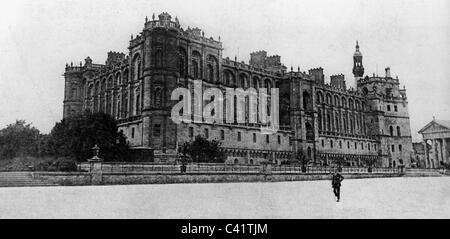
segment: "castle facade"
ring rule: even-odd
[[[370,164],[386,167],[401,165],[409,166],[411,154],[413,152],[406,90],[400,87],[399,79],[391,77],[390,69],[386,68],[385,76],[364,76],[363,58],[357,43],[354,55],[353,73],[357,89],[347,88],[344,74],[330,76],[330,84],[326,83],[322,68],[311,69],[307,72],[288,70],[281,62],[280,55],[268,56],[266,51],[251,52],[249,64],[222,57],[223,46],[219,39],[205,37],[204,32],[197,28],[182,28],[177,18],[173,19],[168,13],[161,13],[158,18],[146,19],[143,31],[136,37],[131,37],[128,54],[109,51],[105,64],[96,64],[88,57],[78,66],[66,64],[65,79],[64,118],[86,111],[107,113],[115,117],[119,127],[127,137],[131,148],[140,152],[151,152],[157,155],[174,155],[182,143],[191,140],[197,135],[221,141],[230,163],[255,164],[269,161],[278,163],[295,161],[302,156],[314,164],[329,165],[366,166]],[[192,89],[196,80],[201,80],[203,89],[214,87],[225,93],[226,88],[254,88],[279,89],[279,130],[272,134],[262,134],[260,129],[263,123],[249,123],[247,114],[245,123],[215,123],[197,122],[176,124],[171,118],[171,109],[178,101],[171,100],[171,92],[180,87]]]

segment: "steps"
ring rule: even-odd
[[[415,169],[406,169],[405,175],[403,176],[410,177],[442,177],[446,175],[441,174],[438,170],[426,169],[419,169],[413,168]]]
[[[33,173],[31,172],[0,172],[0,187],[25,187],[46,186],[55,186],[55,184],[47,183],[38,179],[34,179],[33,177]]]

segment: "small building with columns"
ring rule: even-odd
[[[433,118],[433,120],[420,130],[419,133],[422,134],[423,140],[425,145],[431,145],[431,150],[428,149],[428,147],[425,147],[425,163],[427,168],[438,168],[444,164],[450,162],[449,157],[449,151],[448,142],[450,139],[450,120],[437,120]]]

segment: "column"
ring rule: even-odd
[[[447,150],[446,139],[444,138],[442,138],[442,154],[443,160],[446,164],[448,161]]]
[[[434,168],[438,168],[439,164],[438,155],[438,151],[436,139],[433,139],[432,141],[433,155],[434,153],[433,162]]]
[[[425,138],[424,142],[424,146],[425,158],[425,168],[431,168],[431,165],[429,163],[429,153],[427,145],[427,141]]]

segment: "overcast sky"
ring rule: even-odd
[[[434,0],[430,1],[416,0],[365,1],[359,0],[330,1],[244,0],[195,1],[113,0],[42,0],[36,1],[17,0],[1,2],[0,16],[0,128],[19,119],[24,119],[44,132],[49,132],[56,122],[62,119],[64,78],[62,76],[66,62],[78,63],[89,56],[97,63],[104,63],[108,50],[126,52],[131,34],[136,35],[142,30],[145,16],[151,17],[153,13],[157,15],[163,11],[178,17],[183,28],[197,26],[204,30],[206,35],[216,38],[220,36],[225,48],[223,56],[248,61],[250,51],[265,50],[270,54],[279,54],[285,66],[300,66],[302,72],[314,67],[323,67],[328,81],[331,74],[345,73],[348,85],[353,86],[352,61],[356,39],[359,41],[364,60],[365,74],[370,75],[377,73],[383,75],[385,66],[391,66],[391,75],[399,77],[401,86],[406,85],[413,136],[416,141],[420,139],[417,131],[435,117],[439,119],[450,119],[450,66],[450,0]]]

